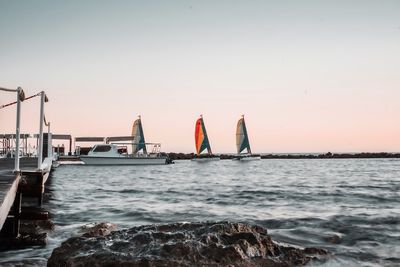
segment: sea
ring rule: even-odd
[[[275,242],[302,247],[315,247],[327,249],[332,254],[323,262],[314,263],[309,266],[400,266],[400,159],[266,159],[265,160],[244,162],[228,160],[210,162],[176,161],[173,165],[157,166],[95,166],[61,165],[52,171],[49,187],[49,193],[43,207],[50,212],[55,228],[48,236],[48,246],[42,247],[0,252],[0,266],[44,266],[53,249],[72,236],[80,235],[81,227],[96,222],[111,222],[121,229],[140,225],[179,222],[223,221],[242,222],[264,226]]]

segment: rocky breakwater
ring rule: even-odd
[[[288,246],[280,245],[273,241],[265,228],[240,223],[218,222],[208,222],[204,223],[180,223],[142,226],[113,232],[115,226],[111,224],[101,224],[89,229],[87,233],[79,237],[73,237],[62,243],[62,245],[54,250],[48,262],[48,266],[297,266],[304,265],[310,262],[323,260],[320,255],[328,255],[326,250],[314,248],[296,248]]]

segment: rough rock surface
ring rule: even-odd
[[[117,229],[116,225],[111,223],[105,222],[101,222],[99,223],[90,225],[86,225],[82,226],[82,230],[86,233],[82,236],[86,237],[103,236],[109,235],[112,231],[118,230]]]
[[[265,228],[240,223],[218,222],[208,222],[204,223],[177,223],[173,224],[141,226],[112,232],[107,235],[103,235],[109,230],[100,230],[101,235],[96,237],[96,230],[79,237],[73,237],[62,243],[62,245],[54,250],[48,262],[48,266],[247,266],[295,266],[304,265],[317,258],[308,254],[317,254],[324,255],[328,253],[323,249],[311,248],[302,249],[280,245],[272,241]],[[112,224],[103,224],[100,229],[109,227],[114,228]]]

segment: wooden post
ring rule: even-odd
[[[47,157],[52,157],[52,134],[50,132],[50,122],[48,122],[48,137],[47,144],[48,142],[47,146],[48,144],[47,149]]]
[[[28,136],[25,136],[25,149],[24,147],[25,151],[25,155],[29,154],[28,153]]]
[[[44,175],[46,174],[42,173],[37,177],[37,178],[38,183],[37,183],[42,189],[45,185],[44,184]],[[42,206],[43,202],[43,196],[44,190],[42,190],[38,200],[38,205],[41,206]]]
[[[14,214],[14,226],[13,233],[14,237],[18,237],[19,236],[20,224],[21,204],[22,198],[22,194],[19,192],[17,192],[14,202],[13,212]]]
[[[38,153],[38,156],[37,169],[41,170],[41,167],[43,160],[42,156],[43,152],[43,130],[44,112],[45,94],[45,93],[43,90],[41,93],[40,115],[39,132],[39,144],[37,149]]]
[[[16,145],[15,164],[14,171],[17,172],[21,171],[20,170],[20,164],[19,166],[20,160],[20,150],[19,152],[20,146],[20,122],[21,104],[21,100],[23,100],[23,91],[21,87],[18,87],[17,92],[17,104],[16,130]]]
[[[69,151],[68,155],[71,156],[72,154],[72,137],[70,137],[69,144]],[[64,153],[65,155],[65,152]]]

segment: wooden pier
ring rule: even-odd
[[[16,198],[19,183],[21,176],[19,173],[13,174],[14,161],[11,161],[11,164],[9,164],[9,161],[5,159],[1,159],[0,162],[0,202],[1,200],[0,207],[0,229],[2,229],[4,224],[13,205]]]
[[[40,207],[42,203],[45,186],[51,170],[52,164],[51,158],[45,158],[39,170],[37,167],[38,158],[20,158],[20,172],[14,172],[14,158],[4,158],[0,160],[0,238],[4,239],[11,238],[17,238],[19,235],[19,228],[20,220],[44,220],[48,219],[48,212],[41,210]],[[21,206],[23,196],[38,200],[27,208]]]
[[[48,217],[48,212],[44,211],[39,208],[42,204],[44,188],[50,173],[52,165],[53,151],[50,127],[50,122],[46,120],[44,112],[44,106],[49,100],[44,91],[40,92],[25,98],[25,91],[20,87],[13,89],[0,87],[0,92],[10,93],[14,93],[16,97],[16,101],[0,106],[0,109],[11,106],[16,104],[16,123],[15,134],[2,134],[0,142],[2,145],[0,163],[0,249],[9,249],[13,247],[13,243],[18,243],[25,238],[20,235],[20,220],[46,220]],[[21,119],[21,108],[22,102],[36,97],[40,97],[40,111],[39,132],[37,136],[37,158],[33,158],[27,151],[28,141],[29,135],[21,135],[20,131]],[[37,200],[27,206],[22,207],[22,203],[25,205],[26,200],[22,201],[23,197],[29,197]],[[63,139],[67,138],[71,141],[71,137],[62,135],[54,137]],[[44,133],[44,124],[47,128],[47,133]]]

